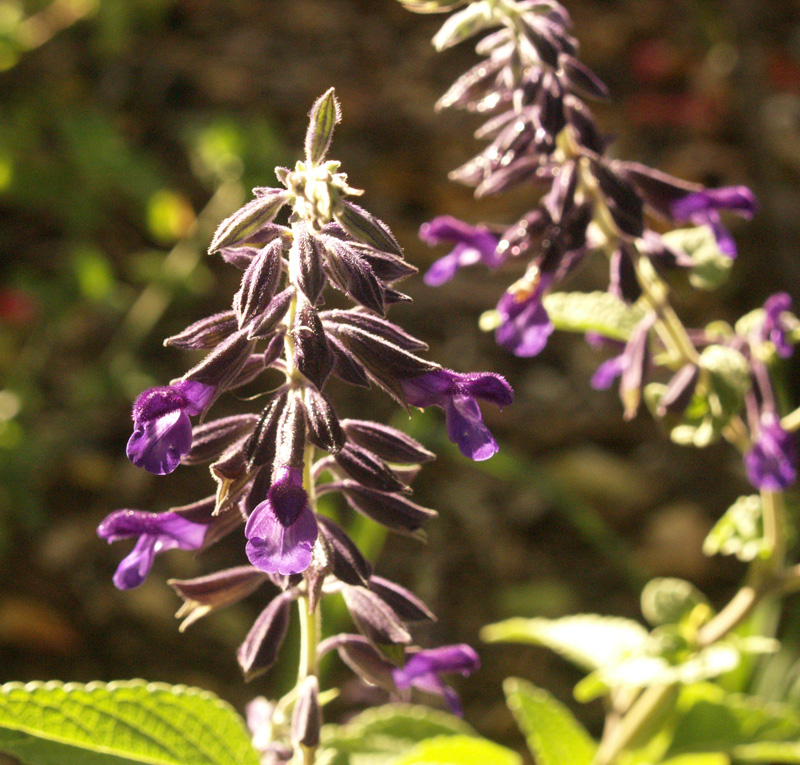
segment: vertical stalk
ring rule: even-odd
[[[300,622],[300,649],[297,685],[298,690],[305,679],[310,676],[317,675],[317,651],[320,634],[319,610],[311,611],[311,600],[310,593],[298,598],[297,603]],[[304,466],[303,485],[308,497],[308,501],[312,511],[316,512],[316,497],[315,486],[312,474],[312,466],[315,454],[315,447],[311,444],[306,444],[304,459]],[[294,761],[296,765],[313,765],[315,760],[316,747],[297,744]]]

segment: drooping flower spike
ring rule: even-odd
[[[584,99],[604,99],[609,93],[597,76],[578,60],[577,40],[569,33],[569,15],[559,2],[535,3],[513,1],[500,3],[472,3],[450,16],[432,42],[439,51],[481,32],[487,33],[475,49],[484,59],[458,79],[437,103],[437,108],[466,108],[489,118],[475,135],[489,142],[486,150],[450,174],[453,179],[474,187],[477,198],[527,183],[535,186],[539,203],[508,228],[492,252],[469,225],[446,217],[437,218],[421,227],[421,238],[432,245],[447,239],[458,244],[452,252],[434,263],[425,282],[436,287],[453,277],[458,267],[480,261],[495,269],[507,259],[529,258],[530,284],[514,285],[502,296],[492,319],[480,322],[484,329],[495,329],[497,342],[517,356],[530,357],[542,351],[554,329],[542,300],[589,254],[602,251],[609,260],[609,292],[627,302],[634,302],[642,294],[640,259],[649,259],[658,269],[695,267],[693,257],[648,225],[651,214],[670,222],[711,227],[721,254],[735,257],[735,243],[721,222],[720,211],[728,210],[748,218],[758,209],[753,193],[743,186],[708,189],[636,163],[606,157],[609,141],[601,136]]]

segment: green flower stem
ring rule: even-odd
[[[316,656],[319,637],[318,612],[311,612],[309,598],[302,595],[297,601],[300,620],[301,636],[300,657],[299,664],[297,689],[306,677],[317,674],[317,660]],[[297,744],[295,750],[294,761],[295,765],[314,765],[316,748]]]
[[[298,684],[307,677],[316,674],[317,670],[316,654],[318,641],[318,634],[317,613],[309,610],[309,599],[304,595],[297,600],[300,619],[301,635],[301,645],[298,675]]]
[[[309,593],[298,598],[297,602],[300,621],[300,651],[298,671],[297,691],[306,678],[313,675],[317,675],[317,651],[321,629],[319,609],[311,610],[311,598]],[[311,444],[306,444],[304,459],[304,472],[303,483],[311,509],[316,513],[316,497],[315,486],[312,474],[312,467],[315,455],[315,447]],[[298,765],[314,765],[316,748],[297,744],[294,761]]]

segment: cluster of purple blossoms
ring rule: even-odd
[[[336,645],[344,658],[368,680],[375,680],[369,666],[393,665],[383,685],[398,693],[412,685],[444,693],[453,707],[453,695],[438,679],[438,671],[475,669],[478,659],[466,648],[438,649],[444,653],[417,652],[403,668],[403,649],[413,643],[405,623],[433,618],[425,606],[408,591],[375,575],[343,528],[316,512],[316,498],[337,491],[354,510],[396,532],[416,536],[434,512],[411,501],[409,483],[421,464],[435,457],[418,442],[394,428],[361,419],[339,419],[325,388],[331,376],[356,386],[381,388],[403,407],[442,407],[449,435],[466,457],[487,460],[499,447],[481,418],[478,399],[504,407],[512,402],[512,390],[502,377],[489,373],[458,373],[419,357],[426,345],[385,318],[387,306],[408,299],[395,286],[417,270],[403,260],[400,246],[385,225],[348,198],[361,193],[349,186],[336,161],[324,160],[340,110],[331,89],[318,100],[310,115],[305,161],[276,171],[282,188],[255,188],[253,199],[220,224],[209,250],[244,272],[230,310],[201,319],[164,343],[173,347],[208,350],[204,359],[176,382],[142,392],[133,405],[134,430],[126,450],[133,463],[155,474],[167,474],[181,465],[209,464],[217,489],[211,497],[159,514],[123,509],[108,516],[99,527],[99,535],[111,542],[130,537],[139,540],[118,569],[113,582],[124,590],[143,582],[157,552],[172,548],[201,550],[243,526],[248,564],[172,585],[183,599],[183,627],[212,611],[240,600],[265,584],[278,589],[239,649],[238,658],[247,678],[264,671],[274,662],[287,629],[290,603],[303,597],[313,612],[321,594],[341,591],[362,636],[350,636]],[[219,395],[271,374],[264,411],[202,421]],[[329,284],[356,304],[348,309],[323,307],[323,292]],[[286,223],[276,219],[288,207]],[[192,427],[191,416],[204,422]]]
[[[754,195],[744,186],[708,189],[634,162],[622,161],[609,155],[610,140],[601,134],[584,99],[606,99],[609,90],[579,59],[567,11],[556,1],[469,2],[448,19],[432,41],[439,51],[488,29],[475,48],[482,60],[460,77],[440,99],[436,108],[456,107],[489,117],[475,134],[489,143],[482,152],[452,173],[450,178],[474,187],[477,198],[529,182],[540,190],[538,205],[509,227],[472,225],[445,215],[422,225],[419,236],[430,245],[449,244],[453,250],[433,264],[424,280],[435,287],[454,277],[458,269],[480,263],[495,270],[509,260],[526,259],[526,274],[507,289],[494,310],[482,317],[481,326],[494,329],[497,342],[519,357],[533,357],[543,350],[555,327],[546,307],[547,296],[592,253],[601,253],[609,263],[608,292],[623,305],[635,306],[640,318],[624,339],[590,334],[586,340],[618,351],[595,371],[593,386],[607,389],[618,379],[626,418],[636,415],[646,383],[656,370],[655,358],[669,358],[669,380],[657,406],[657,417],[674,417],[703,408],[716,438],[727,423],[707,410],[719,409],[714,370],[703,369],[702,349],[713,344],[727,346],[748,368],[746,390],[723,413],[730,420],[744,402],[749,428],[749,447],[740,440],[749,479],[758,488],[783,489],[795,482],[795,438],[783,429],[776,411],[762,351],[766,341],[785,359],[792,351],[787,322],[795,327],[787,295],[775,295],[766,304],[757,330],[723,337],[695,331],[677,351],[663,344],[665,319],[658,291],[666,289],[657,274],[668,269],[699,269],[703,264],[672,235],[659,233],[683,225],[705,231],[722,263],[737,257],[736,245],[720,214],[727,211],[750,219],[758,207]]]

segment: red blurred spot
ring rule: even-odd
[[[797,91],[800,87],[800,67],[796,61],[785,53],[781,51],[771,51],[767,62],[766,69],[767,77],[770,83],[775,89],[783,91]]]
[[[0,321],[10,326],[20,327],[28,324],[35,318],[38,311],[38,307],[35,301],[28,293],[12,288],[0,288]]]

